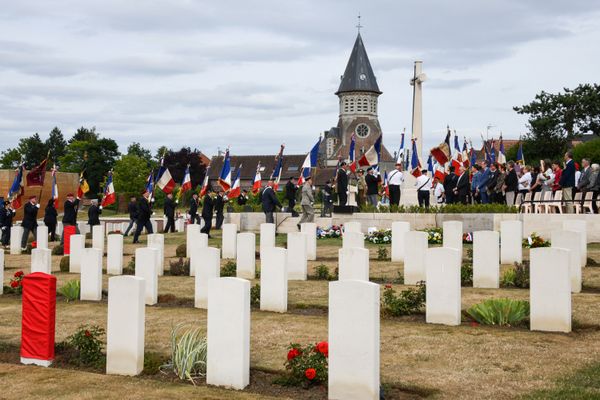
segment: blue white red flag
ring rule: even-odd
[[[168,168],[164,166],[164,156],[161,160],[161,165],[158,174],[156,182],[157,185],[163,192],[168,194],[172,192],[175,186],[175,182],[171,175],[171,174]]]
[[[285,146],[283,143],[280,148],[280,150],[277,156],[276,157],[276,165],[271,175],[270,179],[274,182],[273,188],[276,192],[278,190],[280,178],[281,178],[281,174],[283,162],[283,153]]]
[[[241,184],[240,175],[242,167],[242,164],[240,164],[237,170],[237,172],[230,190],[227,196],[231,199],[239,197],[241,194]]]
[[[102,207],[105,207],[115,203],[116,199],[116,196],[114,188],[112,171],[108,173],[107,183],[106,181],[106,183],[101,204]]]
[[[416,141],[414,138],[412,141],[412,149],[411,170],[411,174],[416,177],[422,176],[421,175],[421,165],[419,159],[417,150]]]
[[[260,161],[259,162],[257,166],[254,178],[252,184],[252,193],[256,195],[260,190],[262,186],[261,166]]]
[[[371,148],[366,152],[363,155],[358,161],[358,165],[362,167],[368,167],[377,165],[379,163],[381,151],[382,135],[380,135]]]
[[[52,198],[54,201],[54,207],[58,209],[59,203],[59,195],[57,183],[56,178],[57,167],[54,165],[51,172],[52,178]]]
[[[224,158],[223,164],[220,175],[218,181],[223,190],[226,191],[230,189],[232,184],[231,177],[231,164],[229,148],[227,148]]]
[[[8,203],[12,203],[12,206],[15,210],[21,207],[22,203],[22,196],[24,195],[23,176],[24,167],[22,163],[17,169],[15,177],[11,186],[8,193],[7,200]]]
[[[200,193],[200,197],[204,197],[208,191],[209,183],[209,179],[210,165],[210,163],[206,169],[204,178]]]
[[[301,174],[298,181],[298,185],[302,185],[306,179],[311,175],[312,168],[317,166],[318,157],[318,153],[321,141],[320,136],[318,141],[307,155],[302,166]]]

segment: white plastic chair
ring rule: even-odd
[[[562,190],[559,190],[555,192],[554,197],[552,202],[546,204],[546,212],[549,213],[553,213],[555,209],[561,214],[563,213],[562,198]]]

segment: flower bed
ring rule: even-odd
[[[292,343],[288,348],[287,359],[285,363],[285,367],[289,372],[289,376],[279,381],[280,384],[307,387],[327,383],[328,377],[328,342],[324,341],[315,344],[303,345],[296,343]]]
[[[341,236],[342,230],[342,226],[332,225],[332,226],[325,228],[318,227],[317,230],[317,238],[319,239],[330,238],[340,238]]]
[[[532,232],[530,236],[528,238],[524,239],[523,240],[523,247],[526,248],[551,247],[550,241],[546,240],[540,236],[535,232]]]
[[[391,243],[392,233],[390,229],[381,229],[383,230],[379,230],[373,231],[367,234],[366,239],[368,242],[376,244],[389,244]]]
[[[439,228],[435,227],[437,228],[430,228],[422,230],[428,234],[428,243],[431,244],[442,244],[443,242],[443,228]]]

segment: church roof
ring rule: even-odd
[[[382,94],[378,87],[377,82],[366,52],[360,33],[357,36],[354,46],[343,75],[341,81],[337,94],[345,92],[364,91]]]

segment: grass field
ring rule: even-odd
[[[570,334],[531,332],[525,328],[501,328],[474,326],[465,320],[461,326],[453,327],[426,324],[424,315],[396,318],[383,318],[381,324],[381,379],[384,387],[389,388],[387,398],[494,399],[526,398],[530,399],[559,398],[585,399],[600,398],[600,267],[588,267],[583,270],[584,291],[572,296],[574,331]],[[283,372],[287,345],[291,342],[315,342],[327,339],[328,281],[310,280],[303,282],[289,282],[289,312],[282,315],[253,309],[251,317],[251,386],[244,392],[228,391],[203,385],[198,386],[145,376],[133,378],[110,376],[91,372],[53,368],[46,369],[17,365],[20,339],[21,299],[13,295],[0,296],[0,353],[4,354],[0,364],[0,399],[35,398],[88,399],[103,398],[128,399],[157,398],[166,399],[190,396],[208,399],[326,398],[325,391],[281,388],[270,384],[270,377]],[[146,351],[166,358],[169,354],[169,335],[173,325],[184,322],[206,329],[206,311],[193,308],[194,278],[167,275],[159,278],[159,304],[146,309]],[[106,299],[100,302],[57,302],[56,340],[61,342],[82,323],[106,326]],[[462,288],[462,310],[489,298],[506,297],[528,300],[528,289],[484,289]],[[371,258],[370,276],[376,282],[393,282],[402,270],[402,264],[376,260],[378,246],[368,245]],[[332,274],[337,266],[337,252],[341,244],[340,239],[329,239],[318,242],[318,261],[309,263],[309,276],[317,265],[325,264]],[[13,256],[7,254],[4,284],[8,285],[9,278],[17,270],[29,271],[29,255]],[[167,234],[165,241],[165,270],[175,257],[175,248],[186,240],[184,234]],[[53,267],[59,286],[78,275],[58,272],[60,256],[53,256]],[[600,263],[600,245],[594,244],[589,246],[589,257]],[[124,249],[126,266],[135,248],[127,237]],[[220,247],[218,230],[209,245]],[[278,235],[277,245],[285,244],[285,235]],[[107,289],[108,276],[104,275],[103,289]],[[405,285],[393,284],[395,289]]]

